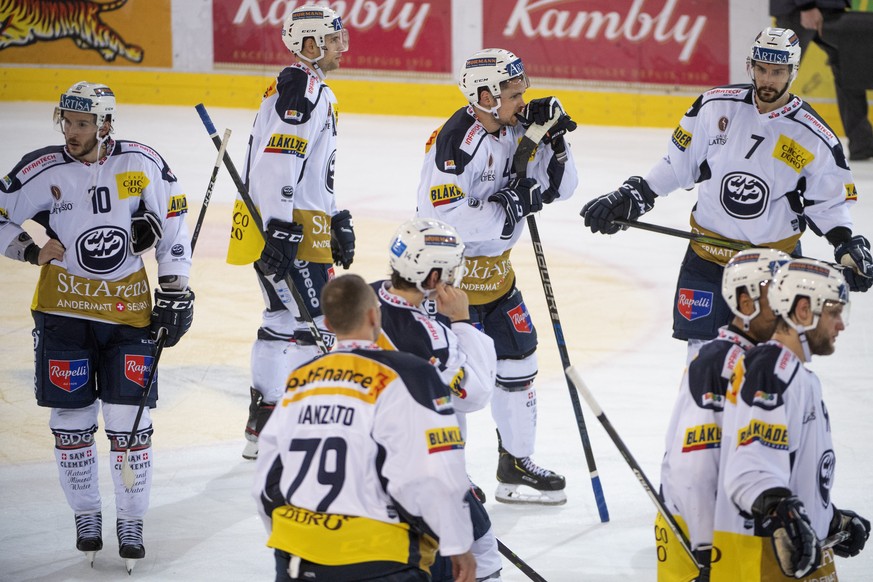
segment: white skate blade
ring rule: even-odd
[[[256,460],[258,457],[258,441],[251,441],[247,440],[244,449],[242,453],[242,458],[249,460]]]
[[[565,504],[567,500],[566,494],[563,490],[553,491],[542,491],[523,485],[518,485],[499,483],[495,493],[495,498],[498,502],[510,504],[522,504],[555,506]]]
[[[127,571],[128,575],[131,575],[133,570],[135,566],[138,561],[138,559],[130,558],[126,558],[124,559],[125,563],[125,567]]]
[[[95,556],[97,551],[85,551],[83,553],[91,568],[95,567],[94,566]]]

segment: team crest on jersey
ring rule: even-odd
[[[711,292],[693,289],[680,288],[677,300],[677,309],[684,318],[689,321],[693,321],[708,316],[712,313],[713,303],[713,293]]]
[[[188,212],[187,197],[183,194],[179,195],[173,196],[169,200],[166,218],[168,218],[180,216]]]
[[[70,360],[61,360],[49,359],[48,365],[49,377],[51,384],[66,392],[71,393],[81,388],[87,384],[90,378],[90,370],[88,358],[84,359]]]
[[[299,158],[305,157],[308,145],[308,141],[296,135],[278,134],[272,134],[267,144],[264,149],[264,153],[273,153],[293,155]]]
[[[144,189],[149,185],[150,181],[146,175],[142,172],[137,171],[118,173],[115,177],[119,199],[126,199],[132,197],[138,197],[142,195]]]
[[[144,387],[148,378],[149,371],[152,365],[153,357],[140,355],[125,354],[124,365],[124,370],[125,378],[132,382]]]
[[[829,449],[825,451],[820,460],[818,468],[818,485],[822,504],[826,509],[830,502],[830,493],[833,485],[835,465],[835,456],[834,451]]]
[[[684,152],[690,144],[692,139],[692,134],[683,129],[681,126],[677,126],[672,136],[672,142],[680,151]]]
[[[435,186],[430,189],[430,198],[433,206],[435,207],[452,203],[465,197],[464,193],[456,184],[444,184]]]
[[[778,450],[788,450],[788,442],[787,427],[784,425],[772,424],[756,419],[752,419],[749,424],[739,430],[737,434],[737,440],[738,446],[746,446],[751,444],[757,442],[766,447]]]
[[[107,274],[117,269],[125,260],[128,247],[128,236],[125,230],[115,227],[106,226],[92,228],[81,235],[76,242],[77,255],[79,264],[86,271],[96,274]]]
[[[426,430],[425,435],[428,450],[428,454],[431,454],[464,448],[464,441],[459,427],[455,426]]]
[[[325,187],[329,193],[334,194],[335,159],[336,149],[331,154],[331,155],[326,165],[325,170]]]
[[[533,332],[533,327],[532,320],[529,313],[526,309],[524,304],[520,304],[507,312],[508,317],[509,317],[516,332],[529,334]]]
[[[719,131],[724,132],[726,131],[729,123],[729,119],[725,116],[721,116],[718,122],[718,127]]]
[[[846,194],[846,201],[857,201],[857,197],[858,197],[856,188],[853,182],[849,184],[845,184],[844,187]]]
[[[682,448],[683,453],[706,449],[720,448],[722,430],[717,424],[713,423],[690,427],[686,429]]]
[[[61,198],[62,194],[60,188],[56,185],[51,185],[50,187],[50,191],[52,196],[54,200],[59,201]]]
[[[720,199],[722,207],[730,216],[740,219],[752,219],[762,215],[767,207],[769,196],[769,187],[765,182],[756,176],[743,172],[733,172],[724,176],[721,183]]]

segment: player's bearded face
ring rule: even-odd
[[[777,101],[785,94],[788,89],[791,71],[790,67],[785,65],[774,65],[755,63],[753,69],[756,95],[759,101],[765,103],[773,103]]]
[[[838,335],[845,327],[843,308],[842,304],[830,304],[826,303],[823,309],[817,325],[814,329],[806,332],[810,352],[814,355],[829,355],[834,353],[835,349],[835,342]]]
[[[65,112],[62,122],[62,127],[67,151],[74,157],[78,159],[84,159],[94,152],[98,146],[98,129],[94,120],[97,117],[91,114],[72,112]]]

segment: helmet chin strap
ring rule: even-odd
[[[501,104],[500,96],[495,97],[496,101],[496,105],[491,109],[487,109],[483,107],[477,103],[471,103],[474,107],[482,111],[491,115],[495,120],[499,119],[499,115],[498,110]]]
[[[819,314],[813,314],[813,320],[810,325],[805,326],[794,322],[792,318],[788,318],[787,322],[798,334],[798,336],[804,356],[805,361],[807,362],[811,361],[811,352],[808,343],[808,339],[806,333],[808,331],[816,328],[818,324],[819,318]]]
[[[324,51],[322,47],[318,47],[319,49],[319,55],[315,59],[311,59],[306,57],[302,53],[294,53],[298,58],[308,63],[322,81],[326,78],[326,75],[318,64],[318,63],[324,56]]]
[[[808,343],[807,337],[805,332],[800,332],[799,337],[805,361],[811,361],[811,352]]]

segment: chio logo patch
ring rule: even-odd
[[[123,229],[108,226],[92,228],[81,235],[76,243],[79,265],[88,272],[98,274],[104,274],[113,272],[122,264],[126,256],[128,245],[128,235]]]
[[[722,180],[720,198],[722,206],[729,215],[741,219],[752,219],[762,215],[767,206],[769,195],[769,188],[765,182],[754,175],[742,172],[735,172],[725,175]]]

